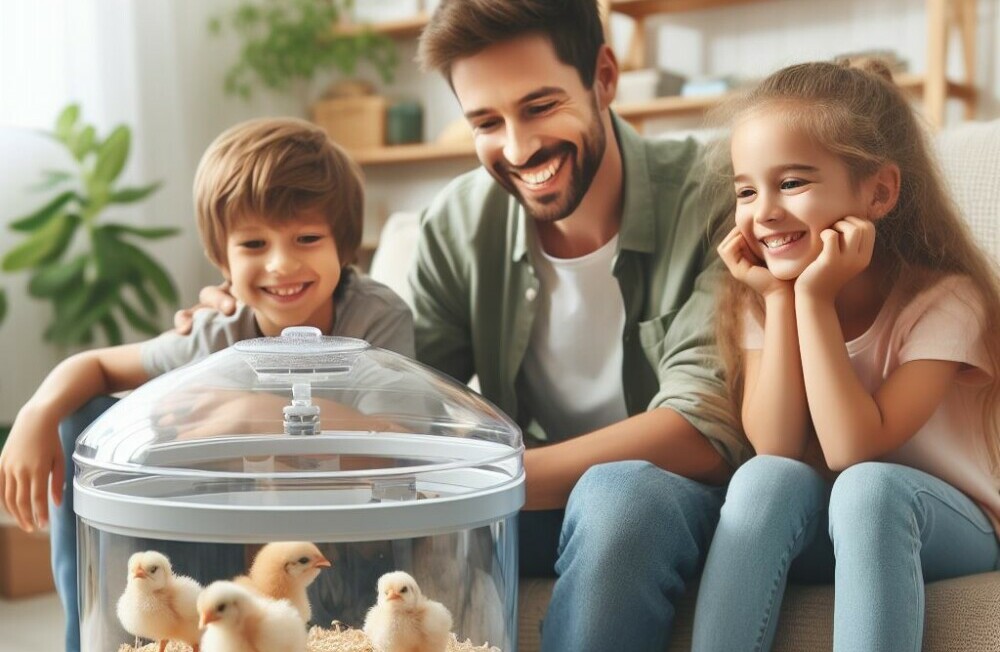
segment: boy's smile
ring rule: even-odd
[[[227,236],[227,264],[224,272],[231,282],[233,295],[253,309],[261,333],[268,336],[278,335],[284,327],[306,325],[320,328],[325,334],[332,331],[334,316],[333,293],[341,277],[341,267],[335,243],[327,221],[317,211],[304,211],[284,222],[268,221],[252,215],[241,219]]]

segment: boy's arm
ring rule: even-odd
[[[53,501],[61,504],[64,479],[64,458],[58,435],[59,422],[96,396],[136,388],[149,379],[141,364],[139,343],[84,352],[66,359],[51,372],[17,415],[6,444],[0,456],[0,499],[22,529],[32,531],[36,525],[43,528],[48,521],[47,488],[51,473]]]

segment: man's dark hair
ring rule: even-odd
[[[576,69],[585,87],[590,88],[594,81],[597,54],[604,41],[604,33],[596,0],[442,0],[420,37],[418,59],[424,70],[436,70],[451,82],[451,68],[455,61],[474,55],[492,45],[532,34],[538,34],[549,38],[560,61]]]

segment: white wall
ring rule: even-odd
[[[328,79],[286,97],[260,91],[250,103],[223,95],[221,79],[237,47],[230,39],[208,37],[207,18],[228,4],[225,0],[37,0],[37,16],[18,16],[38,33],[18,44],[0,44],[0,78],[3,82],[3,101],[21,97],[18,125],[47,126],[65,102],[83,99],[85,116],[106,130],[123,120],[135,128],[133,156],[124,176],[131,184],[163,179],[166,185],[148,202],[117,214],[144,224],[181,226],[183,236],[158,244],[153,253],[169,268],[181,290],[182,303],[194,302],[199,287],[217,281],[217,274],[202,256],[192,216],[190,190],[196,164],[204,148],[221,130],[241,120],[260,115],[305,115],[303,97],[315,96]],[[924,71],[926,37],[923,2],[916,0],[773,0],[766,2],[671,16],[650,27],[657,63],[688,75],[727,73],[745,77],[762,76],[783,65],[873,47],[891,49],[910,61],[912,71]],[[0,280],[12,303],[0,336],[0,422],[9,422],[60,355],[41,343],[39,323],[48,322],[48,307],[26,298],[24,276],[3,275]],[[394,210],[420,210],[447,180],[476,164],[472,160],[368,168],[368,241],[376,239],[379,224]],[[36,205],[37,199],[24,193],[39,169],[59,163],[61,154],[50,142],[26,132],[5,128],[0,120],[0,222],[5,223]],[[425,137],[432,138],[461,114],[447,86],[437,76],[421,76],[412,62],[416,44],[404,41],[396,84],[382,91],[391,97],[418,97],[425,106]],[[979,0],[977,80],[981,90],[979,117],[1000,118],[1000,11],[996,0]],[[14,74],[63,42],[72,45],[32,77]],[[12,19],[26,5],[19,0],[0,0],[0,22]],[[623,45],[632,24],[621,18],[613,24],[617,46]],[[6,229],[0,229],[0,250],[7,251],[15,240]],[[650,130],[689,126],[692,122],[655,122]],[[951,63],[955,76],[962,70],[957,50]],[[69,18],[58,18],[69,7]],[[0,119],[8,107],[0,105]]]

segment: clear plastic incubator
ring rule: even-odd
[[[313,328],[294,328],[277,337],[249,340],[151,381],[109,409],[78,440],[75,453],[74,501],[77,518],[82,649],[86,652],[153,650],[225,649],[223,638],[249,649],[300,650],[299,636],[289,614],[298,614],[301,632],[311,625],[305,650],[378,650],[392,652],[409,627],[448,631],[448,643],[439,650],[440,636],[418,649],[436,652],[471,649],[515,651],[518,571],[516,516],[524,501],[523,444],[520,429],[498,409],[465,387],[412,360],[354,339],[325,337]],[[277,647],[260,638],[274,635]]]

